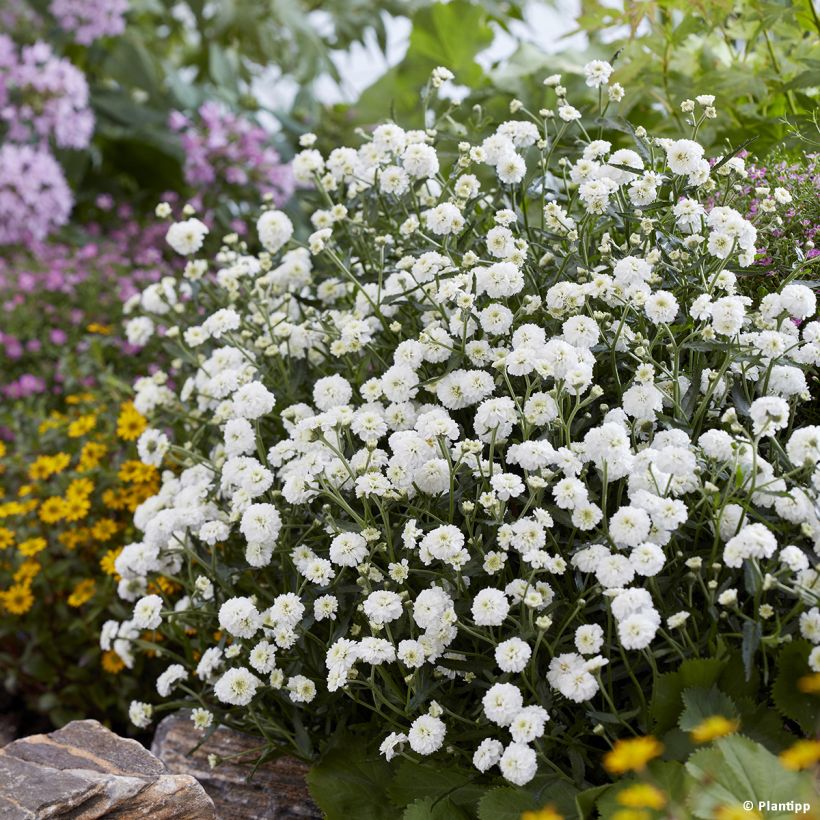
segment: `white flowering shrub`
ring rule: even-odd
[[[121,597],[135,603],[132,620],[107,623],[102,640],[128,662],[148,647],[170,662],[153,695],[131,708],[136,723],[146,725],[153,711],[190,704],[198,726],[224,721],[313,757],[338,724],[363,724],[385,758],[434,756],[522,786],[548,771],[583,779],[583,759],[625,733],[653,729],[648,701],[660,675],[691,659],[733,660],[733,676],[773,675],[782,645],[792,641],[801,675],[820,670],[819,549],[820,428],[800,426],[800,404],[809,398],[805,371],[820,362],[820,332],[814,291],[792,277],[756,303],[739,294],[738,281],[755,257],[756,228],[731,206],[745,174],[743,160],[695,141],[700,118],[713,115],[712,98],[699,99],[692,132],[677,140],[655,140],[641,129],[609,133],[602,117],[588,127],[554,76],[547,81],[555,108],[532,114],[513,103],[514,117],[487,134],[452,127],[452,115],[435,131],[407,131],[388,121],[359,144],[322,155],[307,140],[292,164],[298,180],[315,188],[314,232],[302,241],[284,213],[267,210],[258,220],[259,253],[230,236],[216,260],[195,259],[205,228],[197,219],[170,228],[168,241],[190,258],[181,281],[166,279],[132,302],[129,337],[146,339],[162,325],[179,361],[173,382],[162,372],[137,382],[135,404],[154,424],[138,443],[145,462],[166,467],[161,491],[138,509],[134,520],[143,537],[117,558]],[[625,93],[609,82],[609,65],[594,64],[586,75],[606,109]],[[178,593],[146,594],[157,573],[177,581]],[[632,147],[612,149],[628,132]]]

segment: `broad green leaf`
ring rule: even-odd
[[[543,806],[535,802],[535,798],[525,790],[511,787],[499,787],[488,792],[480,801],[478,807],[478,820],[520,820],[521,812],[534,810]]]
[[[473,784],[473,773],[449,767],[426,765],[403,759],[387,791],[392,802],[397,805],[407,805],[420,798],[439,798],[446,795],[457,805],[474,805],[485,792],[487,788]]]
[[[449,799],[443,799],[437,800],[431,797],[427,797],[415,801],[406,808],[402,816],[402,820],[469,820],[469,815],[462,809],[457,806]]]
[[[711,687],[717,680],[724,668],[726,662],[715,659],[692,659],[683,662],[677,671],[660,675],[656,680],[650,710],[656,732],[662,733],[675,726],[683,707],[682,694],[685,689],[692,687]]]
[[[772,689],[772,697],[777,708],[783,715],[798,723],[803,731],[809,735],[815,735],[820,724],[820,697],[801,691],[798,683],[800,679],[811,674],[807,661],[811,646],[806,640],[799,640],[786,645],[777,657],[778,674]]]
[[[709,717],[718,715],[735,720],[738,716],[738,710],[733,700],[714,686],[708,689],[697,687],[689,688],[683,691],[682,696],[684,707],[678,722],[679,727],[684,731],[690,731]]]
[[[395,820],[396,812],[388,796],[387,789],[392,774],[390,766],[376,750],[370,751],[358,737],[348,734],[340,736],[317,764],[312,767],[307,776],[307,782],[311,796],[326,815],[327,820],[347,820],[354,817],[361,820]]]
[[[776,757],[762,746],[739,734],[717,740],[713,746],[694,753],[686,764],[686,770],[697,782],[697,788],[690,788],[688,803],[694,817],[712,820],[721,806],[741,808],[745,801],[751,801],[756,808],[759,802],[788,805],[790,801],[804,801],[811,804],[816,798],[810,775],[803,775],[784,769]],[[767,810],[767,820],[778,820],[795,817],[793,810]]]

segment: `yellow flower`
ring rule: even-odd
[[[754,809],[747,809],[740,805],[721,805],[716,808],[715,813],[715,820],[762,820],[762,815]]]
[[[115,562],[123,548],[109,549],[100,561],[100,566],[104,573],[108,575],[115,576],[118,574],[115,567]]]
[[[97,419],[96,415],[92,414],[87,414],[79,417],[68,425],[68,436],[72,438],[77,438],[82,436],[94,429]]]
[[[118,477],[121,481],[129,483],[146,483],[156,481],[159,477],[159,471],[155,466],[144,464],[142,462],[134,460],[130,460],[123,463],[118,472]]]
[[[17,583],[4,592],[0,593],[0,600],[5,608],[10,614],[17,615],[22,615],[28,612],[34,604],[34,598],[31,592],[29,583]]]
[[[66,517],[66,512],[65,503],[63,499],[59,497],[50,497],[44,501],[40,507],[39,513],[40,519],[46,523],[54,523]]]
[[[92,393],[86,392],[85,393],[71,394],[66,397],[66,403],[70,405],[76,405],[92,401],[94,397]]]
[[[91,528],[91,533],[94,538],[102,542],[109,540],[118,530],[118,525],[112,518],[101,518]]]
[[[75,607],[80,607],[89,601],[93,596],[95,592],[95,581],[92,579],[84,579],[77,584],[67,600],[69,606]]]
[[[549,804],[541,809],[533,811],[526,811],[521,814],[520,820],[563,820],[563,815],[558,812],[552,804]]]
[[[45,538],[39,537],[35,537],[24,540],[18,544],[18,550],[24,557],[32,557],[36,555],[47,547],[47,542]]]
[[[31,560],[27,560],[22,563],[12,577],[16,583],[30,583],[33,578],[41,571],[41,566],[37,561]]]
[[[65,495],[67,499],[84,499],[94,491],[94,484],[89,478],[80,478],[72,481],[66,491]]]
[[[59,541],[66,546],[67,549],[72,550],[85,541],[85,536],[88,531],[84,528],[77,528],[73,529],[68,529],[61,533],[57,536]]]
[[[82,448],[77,468],[78,472],[87,472],[96,468],[100,463],[108,449],[102,444],[94,442],[87,442]]]
[[[662,791],[656,787],[648,783],[637,783],[620,791],[617,796],[617,802],[625,807],[634,808],[646,808],[658,810],[662,809],[666,804],[666,797]]]
[[[117,433],[120,438],[129,441],[137,439],[147,427],[147,420],[139,413],[131,402],[127,402],[122,405],[117,423]]]
[[[606,770],[611,774],[619,775],[631,771],[639,771],[645,768],[649,761],[659,756],[663,751],[663,744],[652,736],[646,736],[617,741],[612,749],[604,757],[603,763]]]
[[[180,589],[179,584],[164,576],[158,576],[149,585],[149,590],[153,592],[160,592],[167,596],[171,596]]]
[[[820,694],[820,672],[819,672],[808,675],[798,678],[797,685],[798,690],[806,694]]]
[[[117,674],[125,668],[125,665],[121,658],[115,652],[108,650],[103,653],[101,657],[101,664],[104,670],[105,671],[111,674]]]
[[[0,550],[4,550],[11,546],[14,542],[15,536],[13,531],[5,527],[0,527]]]
[[[64,516],[66,520],[71,522],[80,520],[86,516],[90,510],[90,503],[86,497],[72,497],[64,499]]]
[[[21,514],[25,508],[23,504],[15,501],[12,501],[0,504],[0,519],[9,517]]]
[[[110,335],[113,329],[109,326],[94,322],[87,325],[87,330],[89,333],[101,335]]]
[[[30,479],[35,480],[42,480],[48,478],[52,473],[52,460],[50,456],[39,456],[30,464],[27,472]]]
[[[691,730],[690,737],[694,743],[702,744],[733,733],[737,731],[740,725],[738,720],[731,720],[721,715],[713,715],[705,719]]]
[[[1,440],[0,443],[0,458],[4,457],[7,453],[7,449],[5,445]]]
[[[626,809],[620,809],[611,815],[611,820],[650,820],[651,815],[646,811],[639,809],[634,809],[628,808]]]
[[[115,489],[112,488],[104,491],[102,495],[102,502],[107,509],[116,510],[122,510],[126,508],[126,503],[127,495],[125,490],[119,488]]]
[[[786,768],[792,770],[798,770],[810,767],[820,762],[820,741],[816,740],[805,739],[798,741],[793,745],[781,753],[779,757],[781,764]]]

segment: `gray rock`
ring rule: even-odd
[[[322,817],[322,813],[310,798],[305,779],[308,769],[306,764],[292,757],[283,756],[259,766],[251,778],[252,764],[261,752],[259,738],[223,727],[219,728],[202,744],[203,734],[195,729],[186,711],[164,718],[157,728],[151,750],[171,772],[193,775],[204,787],[215,803],[218,818],[225,820],[288,820],[294,818],[309,818],[315,820]],[[215,755],[224,761],[212,769],[208,761],[209,755]]]
[[[70,818],[74,820],[92,820],[103,817],[114,817],[124,820],[147,818],[154,820],[213,820],[215,813],[212,801],[193,777],[169,773],[159,760],[136,741],[119,737],[94,720],[72,722],[62,729],[46,735],[35,735],[17,740],[0,749],[0,820],[47,820],[51,818]]]

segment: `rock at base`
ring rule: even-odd
[[[151,751],[173,772],[193,775],[205,788],[214,801],[218,817],[227,820],[289,820],[293,818],[319,819],[323,815],[310,798],[305,779],[309,766],[291,757],[281,757],[260,766],[249,780],[253,763],[260,753],[260,741],[252,736],[221,726],[197,749],[203,738],[202,733],[194,728],[188,713],[183,712],[165,718],[158,726]],[[208,762],[208,755],[216,755],[221,759],[230,758],[212,769]]]
[[[120,820],[147,818],[154,820],[213,820],[215,813],[212,801],[193,777],[170,773],[158,759],[136,741],[119,737],[96,721],[84,720],[70,723],[62,729],[46,735],[34,735],[14,741],[0,750],[0,820],[44,820],[69,817],[73,820],[93,820],[104,817],[116,817]]]

